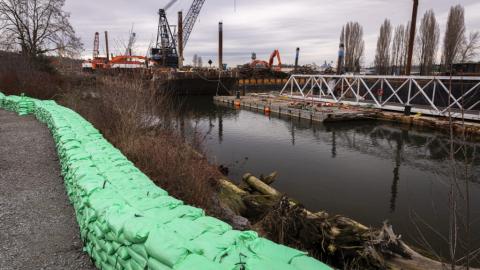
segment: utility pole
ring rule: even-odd
[[[183,45],[184,47],[183,40],[183,15],[182,11],[179,11],[178,14],[178,22],[177,41],[178,45],[179,61],[178,66],[179,64],[179,68],[182,68],[183,66]]]
[[[219,44],[218,53],[219,69],[222,70],[223,70],[223,22],[219,22]]]
[[[407,63],[405,73],[406,76],[409,76],[411,73],[412,62],[414,45],[416,29],[416,25],[419,1],[417,0],[413,0],[413,6],[411,23],[410,28],[409,46],[408,48]]]

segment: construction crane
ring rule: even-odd
[[[159,19],[157,31],[157,35],[156,39],[155,46],[150,49],[151,58],[157,66],[176,68],[178,67],[178,61],[179,57],[177,52],[177,48],[176,41],[171,30],[171,28],[166,15],[166,10],[172,6],[177,0],[171,0],[163,9],[159,9]]]
[[[133,25],[132,28],[130,31],[128,44],[126,48],[125,55],[127,56],[131,56],[132,54],[132,49],[136,41],[136,34],[137,33],[133,32]]]
[[[151,48],[151,55],[153,60],[159,65],[166,67],[178,68],[178,58],[177,47],[176,42],[174,38],[164,9],[159,9],[159,20],[157,32],[156,44],[155,48]]]
[[[181,45],[174,36],[171,29],[166,16],[166,11],[178,0],[170,0],[164,8],[159,10],[159,20],[157,32],[157,38],[155,46],[150,49],[151,58],[156,64],[160,66],[177,68],[179,56],[177,50],[185,48],[185,47],[192,32],[196,21],[205,2],[205,0],[194,0],[191,5],[186,17],[183,20],[183,30]]]
[[[205,0],[194,0],[187,14],[187,15],[183,21],[183,45],[182,43],[183,48],[185,48],[191,33],[202,8],[204,3],[205,3]]]

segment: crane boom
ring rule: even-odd
[[[166,11],[174,4],[178,1],[176,0],[172,0],[168,3],[167,4],[163,9]]]
[[[194,0],[183,22],[183,28],[184,26],[183,35],[183,48],[185,48],[196,21],[200,13],[202,7],[205,2],[205,0]]]
[[[128,44],[126,48],[125,55],[127,56],[131,56],[132,54],[132,49],[136,41],[136,34],[137,33],[133,32],[133,26],[132,24],[132,29],[130,31]]]

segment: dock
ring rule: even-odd
[[[268,114],[275,114],[281,116],[286,116],[309,120],[315,122],[355,121],[356,120],[375,119],[379,110],[374,108],[366,108],[364,107],[313,101],[306,100],[302,101],[296,101],[285,97],[272,94],[249,94],[238,99],[232,96],[215,96],[214,101],[218,104],[234,107],[247,109]]]

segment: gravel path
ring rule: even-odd
[[[33,116],[21,117],[13,113],[0,109],[0,270],[21,269],[94,269],[87,254],[83,252],[78,227],[76,223],[74,211],[68,200],[60,173],[59,163],[52,137],[47,127],[36,120]]]

